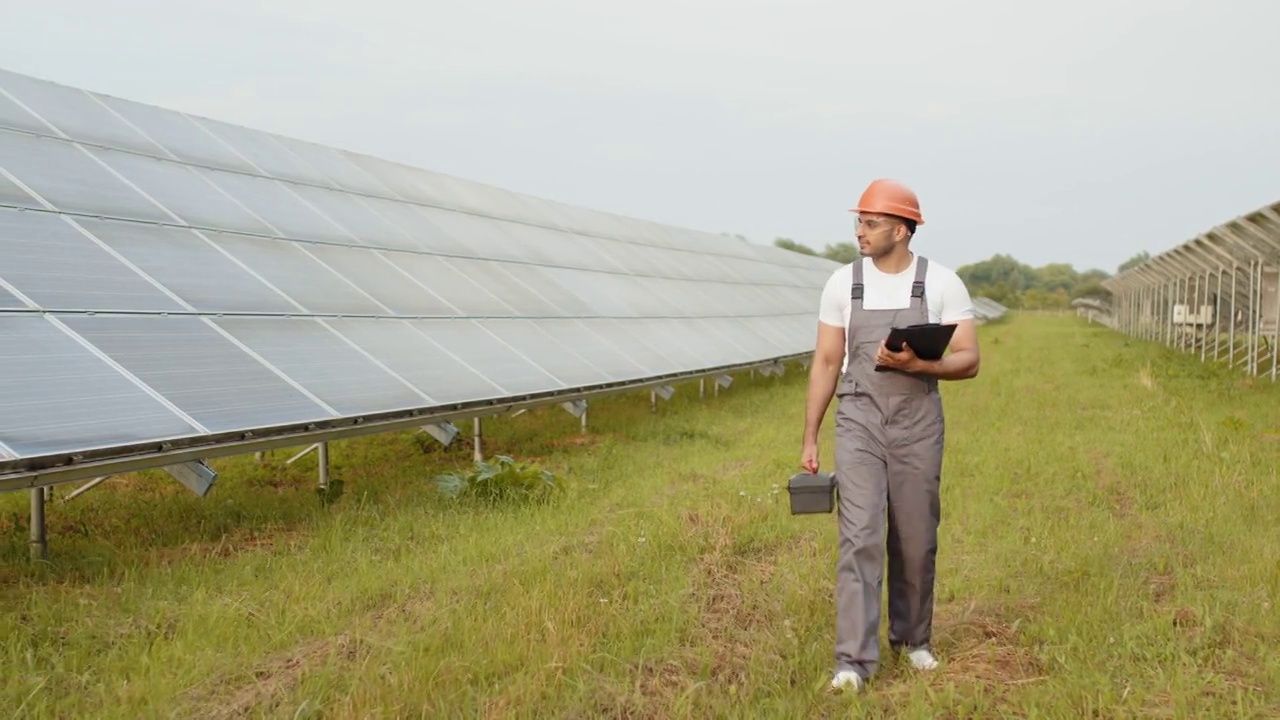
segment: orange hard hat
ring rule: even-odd
[[[850,212],[865,212],[892,215],[912,220],[919,225],[924,224],[916,194],[904,184],[890,179],[877,179],[870,183],[859,199],[857,206]]]

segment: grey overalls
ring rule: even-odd
[[[876,671],[879,657],[878,633],[887,519],[889,641],[895,647],[927,646],[931,636],[937,531],[940,518],[939,486],[944,442],[944,416],[936,378],[893,371],[875,373],[875,355],[891,327],[930,322],[923,290],[928,261],[918,255],[909,308],[898,310],[864,310],[862,259],[854,262],[849,326],[847,330],[847,367],[837,387],[835,463],[838,486],[839,551],[836,584],[837,626],[835,653],[836,670],[853,669],[867,679]]]

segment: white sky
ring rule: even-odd
[[[1214,225],[1280,198],[1279,3],[1262,0],[1076,0],[1068,4],[999,0],[889,2],[784,0],[516,1],[244,0],[16,0],[5,5],[0,31],[0,68],[366,153],[561,201],[716,232],[741,233],[762,244],[784,235],[818,248],[851,238],[850,208],[867,182],[878,176],[897,177],[918,189],[927,221],[915,249],[953,267],[1006,252],[1027,263],[1064,262],[1111,271],[1136,251],[1164,251]]]

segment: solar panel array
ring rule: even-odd
[[[0,71],[0,475],[90,456],[158,451],[163,441],[212,442],[360,417],[574,392],[804,354],[812,350],[817,298],[836,263],[717,235],[565,205],[376,158]]]
[[[976,319],[981,322],[986,322],[996,320],[1002,317],[1008,312],[1008,308],[995,301],[985,297],[973,297],[972,302]]]

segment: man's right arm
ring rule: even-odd
[[[817,343],[810,371],[806,407],[804,438],[805,445],[816,444],[821,424],[835,391],[840,375],[845,353],[845,328],[831,325],[820,321],[818,325]]]

